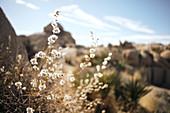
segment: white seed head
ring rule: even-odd
[[[100,68],[105,69],[106,69],[106,66],[104,65]]]
[[[107,56],[110,56],[111,58],[112,54],[111,52],[107,54],[109,55]]]
[[[106,65],[107,65],[108,62],[106,60],[101,64]]]
[[[23,87],[22,90],[26,90],[26,87]]]
[[[37,54],[37,57],[41,58],[45,58],[45,53],[41,51],[40,50]]]
[[[88,63],[89,68],[92,64],[91,62],[88,62]]]
[[[95,56],[95,54],[90,54],[90,58],[94,58]]]
[[[26,108],[27,113],[33,113],[34,111],[34,109],[29,107]]]
[[[100,70],[100,65],[98,65],[96,67],[98,73]]]
[[[75,81],[75,78],[74,77],[70,77],[70,81],[73,82]]]
[[[19,90],[22,86],[22,83],[19,81],[15,83],[15,87],[16,85]]]
[[[30,60],[31,64],[33,65],[37,65],[38,63],[36,58],[34,58]]]
[[[60,80],[60,85],[64,85],[65,81],[64,80]]]
[[[96,49],[92,48],[88,51],[92,54],[93,53],[95,53]]]

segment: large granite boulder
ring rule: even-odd
[[[170,68],[170,63],[167,63],[169,62],[161,57],[160,56],[157,52],[151,50],[150,52],[153,57],[153,61],[152,65],[155,66],[161,67],[164,68]]]
[[[143,66],[151,66],[152,62],[152,59],[149,54],[148,51],[141,50],[140,54],[141,56],[140,61],[140,65]]]
[[[158,67],[152,67],[152,70],[153,74],[152,72],[153,76],[152,74],[153,78],[153,83],[156,85],[161,86],[164,80],[164,70],[162,68]]]
[[[149,111],[153,113],[169,113],[170,111],[170,90],[165,90],[167,89],[160,88],[153,86],[151,86],[150,89],[152,89],[151,92],[150,92],[140,99],[139,104],[140,102],[140,105]]]
[[[138,66],[139,64],[139,52],[137,50],[133,49],[126,49],[128,50],[124,50],[123,53],[123,57],[127,62],[129,64],[133,66]]]
[[[5,15],[2,9],[0,7],[0,66],[6,66],[4,67],[8,70],[10,70],[12,66],[15,66],[16,62],[17,59],[16,59],[19,54],[23,55],[22,56],[22,59],[23,61],[21,65],[21,67],[24,67],[25,62],[29,61],[28,60],[27,52],[25,48],[22,43],[22,42],[19,41],[16,37],[17,37],[15,32],[12,26]]]
[[[170,50],[166,50],[162,52],[161,52],[160,56],[165,59],[170,63]]]

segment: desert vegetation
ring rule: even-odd
[[[148,94],[152,94],[152,91],[157,91],[154,85],[165,88],[169,88],[169,73],[168,69],[170,65],[163,56],[164,49],[157,47],[150,50],[152,51],[137,50],[135,46],[129,42],[121,43],[119,47],[115,47],[110,44],[106,48],[102,46],[98,47],[98,38],[96,38],[92,31],[90,31],[91,37],[91,44],[89,48],[82,46],[74,45],[75,41],[74,40],[68,41],[71,46],[73,46],[77,49],[66,47],[66,43],[59,39],[60,32],[65,32],[58,22],[58,18],[60,11],[54,11],[54,19],[52,23],[44,28],[47,36],[44,50],[39,51],[31,41],[32,45],[26,45],[28,54],[25,55],[24,46],[17,47],[17,52],[13,52],[15,48],[11,47],[14,42],[11,41],[17,36],[8,34],[5,47],[1,43],[0,66],[0,112],[23,113],[23,112],[30,113],[98,113],[125,113],[123,112],[136,113],[164,112],[166,113],[170,112],[169,93],[169,89],[163,90],[165,89],[157,90],[161,93],[155,96],[163,99],[156,103],[146,103],[142,105],[142,100],[146,98]],[[157,74],[162,72],[160,67],[158,65],[163,67],[165,71],[164,77],[157,76]],[[63,45],[56,44],[58,38]],[[152,109],[148,109],[145,105],[149,104]],[[29,40],[19,40],[19,43]],[[161,107],[156,108],[153,104]],[[73,55],[76,49],[76,56]],[[73,45],[69,42],[74,42]],[[23,47],[21,52],[20,47]],[[161,82],[157,79],[163,80]],[[18,39],[23,37],[19,36]],[[167,48],[166,51],[170,51]],[[50,35],[47,32],[48,31]]]

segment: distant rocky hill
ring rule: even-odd
[[[27,36],[21,35],[17,37],[24,43],[26,47],[29,52],[27,53],[29,53],[29,57],[33,56],[35,53],[41,50],[44,50],[47,45],[47,39],[52,33],[52,28],[51,24],[50,24],[45,27],[44,26],[44,31],[41,33],[35,33]],[[63,29],[63,28],[58,22],[58,25],[60,29],[61,32],[57,35],[58,37],[58,38],[55,44],[54,43],[54,47],[56,47],[56,48],[61,46],[62,47],[75,47],[75,41],[71,34]]]

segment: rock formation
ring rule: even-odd
[[[44,50],[47,45],[47,39],[52,33],[52,28],[51,24],[50,24],[45,27],[44,26],[44,31],[45,32],[32,34],[28,36],[19,36],[18,38],[22,40],[27,48],[27,50],[28,50],[30,54],[29,53],[29,57],[33,56],[34,54],[35,53],[41,50]],[[61,25],[59,23],[58,25],[59,27],[61,32],[57,35],[58,37],[58,38],[55,44],[54,43],[55,48],[60,47],[60,46],[63,47],[75,47],[75,41],[69,32],[65,31]]]
[[[16,59],[17,55],[21,54],[24,62],[27,62],[28,60],[27,56],[27,52],[25,48],[22,43],[22,42],[19,41],[16,37],[17,37],[15,32],[12,26],[5,15],[2,9],[0,7],[0,66],[6,66],[4,67],[8,70],[10,70],[11,67],[15,65],[16,61]],[[20,66],[22,67],[25,65],[23,64]]]

